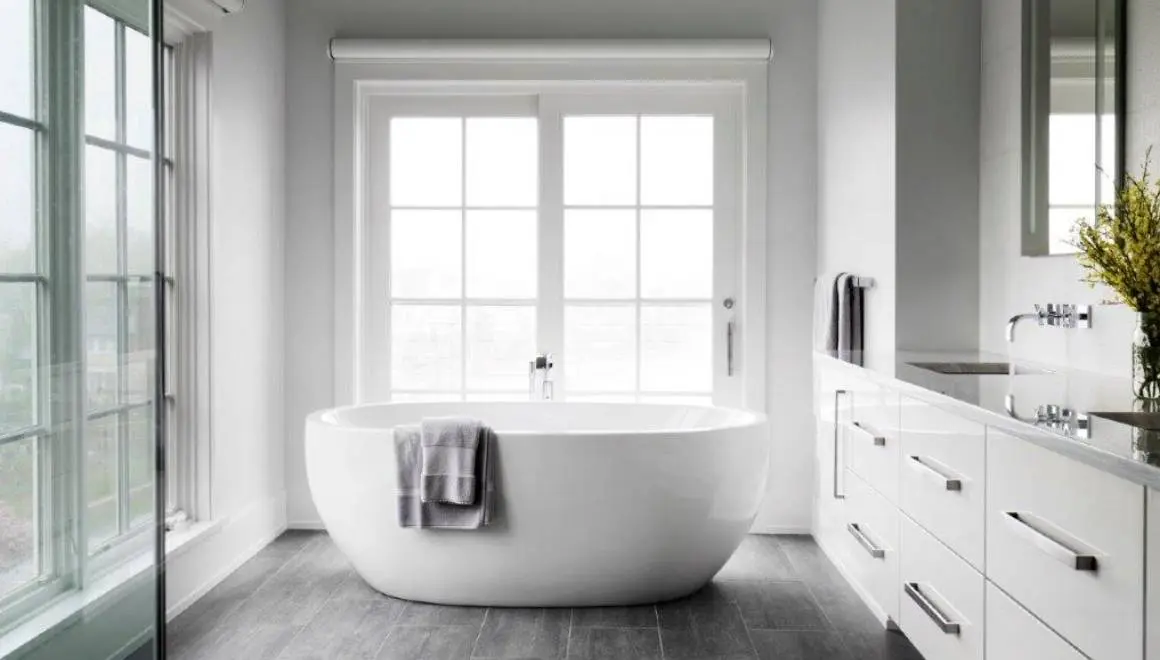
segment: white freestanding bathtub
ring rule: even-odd
[[[769,454],[764,416],[732,409],[662,404],[536,403],[398,403],[355,406],[315,412],[306,421],[306,460],[313,499],[331,537],[370,586],[394,597],[441,604],[534,607],[620,605],[656,602],[680,597],[699,589],[723,566],[749,529],[765,490]],[[478,417],[498,433],[497,481],[499,506],[493,525],[475,531],[402,529],[397,524],[393,426],[427,417],[453,414]]]

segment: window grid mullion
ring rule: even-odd
[[[642,368],[642,333],[641,322],[642,318],[641,301],[642,252],[641,237],[641,173],[642,169],[641,156],[641,116],[636,114],[635,121],[636,125],[635,138],[635,200],[636,206],[634,210],[635,226],[635,297],[634,301],[635,315],[635,333],[634,376],[635,388],[634,399],[639,402],[641,388]]]
[[[127,247],[128,241],[127,215],[128,209],[127,172],[128,153],[117,150],[116,155],[116,219],[118,280],[115,285],[117,293],[117,347],[115,365],[118,389],[115,400],[120,404],[124,404],[128,388],[126,361],[128,350],[128,316],[129,312]],[[128,410],[121,409],[116,416],[116,451],[115,455],[116,473],[115,485],[117,516],[117,538],[128,531]],[[118,20],[115,24],[115,95],[115,131],[117,144],[127,144],[126,109],[126,96],[125,25]]]
[[[466,400],[468,339],[467,324],[467,223],[466,219],[467,191],[467,132],[466,117],[460,117],[461,126],[460,199],[461,204],[460,213],[460,269],[461,273],[460,304],[460,326],[461,340],[460,371],[460,400]]]

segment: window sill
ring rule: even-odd
[[[0,638],[0,658],[20,655],[34,648],[83,618],[85,612],[125,594],[135,581],[147,579],[154,575],[154,558],[152,552],[143,552],[97,579],[87,588],[82,591],[73,591],[61,596],[33,617],[14,628]],[[168,533],[166,539],[166,557],[168,561],[180,556],[213,536],[223,528],[224,520],[189,524],[179,530]]]

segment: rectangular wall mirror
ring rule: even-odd
[[[1022,255],[1043,256],[1075,253],[1070,242],[1074,223],[1081,218],[1092,218],[1099,205],[1111,203],[1124,172],[1124,90],[1125,0],[1024,0],[1023,29],[1023,176]]]

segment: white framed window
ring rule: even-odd
[[[764,373],[752,358],[763,353],[763,344],[742,329],[761,331],[755,316],[763,313],[763,258],[749,241],[763,232],[763,182],[756,176],[765,161],[745,147],[754,136],[763,139],[764,105],[750,95],[764,89],[764,63],[694,64],[691,68],[624,62],[579,70],[556,62],[550,65],[505,66],[503,81],[488,79],[492,66],[473,62],[454,68],[456,83],[431,80],[448,66],[386,63],[371,68],[362,57],[358,65],[339,63],[336,218],[339,226],[337,264],[338,401],[527,399],[527,362],[539,351],[556,355],[556,398],[571,400],[690,401],[760,407]]]

